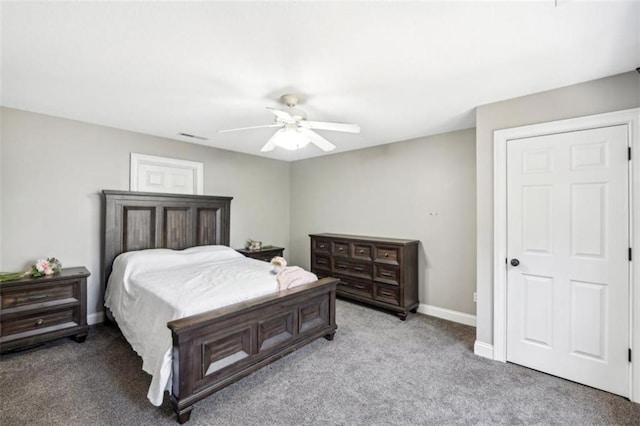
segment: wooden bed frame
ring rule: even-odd
[[[172,321],[167,324],[173,335],[172,393],[170,401],[181,424],[189,420],[194,403],[202,399],[320,337],[332,340],[337,327],[335,323],[335,300],[337,279],[325,278],[312,283],[200,314]],[[222,197],[114,191],[104,190],[104,265],[103,284],[105,288],[116,256],[124,252],[152,248],[182,249],[202,245],[229,245],[230,205],[232,197]],[[109,319],[115,323],[111,314],[107,312]]]

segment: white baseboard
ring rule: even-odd
[[[90,325],[96,324],[104,322],[104,312],[95,312],[97,313],[88,314],[87,317],[87,324]]]
[[[425,304],[420,304],[418,308],[418,312],[423,314],[432,316],[455,322],[463,324],[472,326],[476,327],[476,316],[465,313],[460,312],[429,305]]]
[[[476,340],[474,346],[474,353],[475,355],[493,360],[493,345],[482,342]]]

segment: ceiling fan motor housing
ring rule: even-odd
[[[298,96],[291,94],[286,94],[281,96],[282,101],[288,108],[286,111],[291,117],[297,121],[302,120],[306,120],[307,116],[305,111],[299,108],[295,108],[299,100]]]

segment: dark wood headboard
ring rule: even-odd
[[[106,288],[106,283],[111,272],[114,259],[123,252],[154,248],[182,249],[195,246],[208,245],[229,245],[230,237],[230,206],[232,197],[153,193],[103,190],[104,200],[104,243],[103,251],[104,261],[103,288]]]

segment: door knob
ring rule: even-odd
[[[515,267],[519,265],[520,263],[518,259],[515,258],[510,261],[511,265]]]

